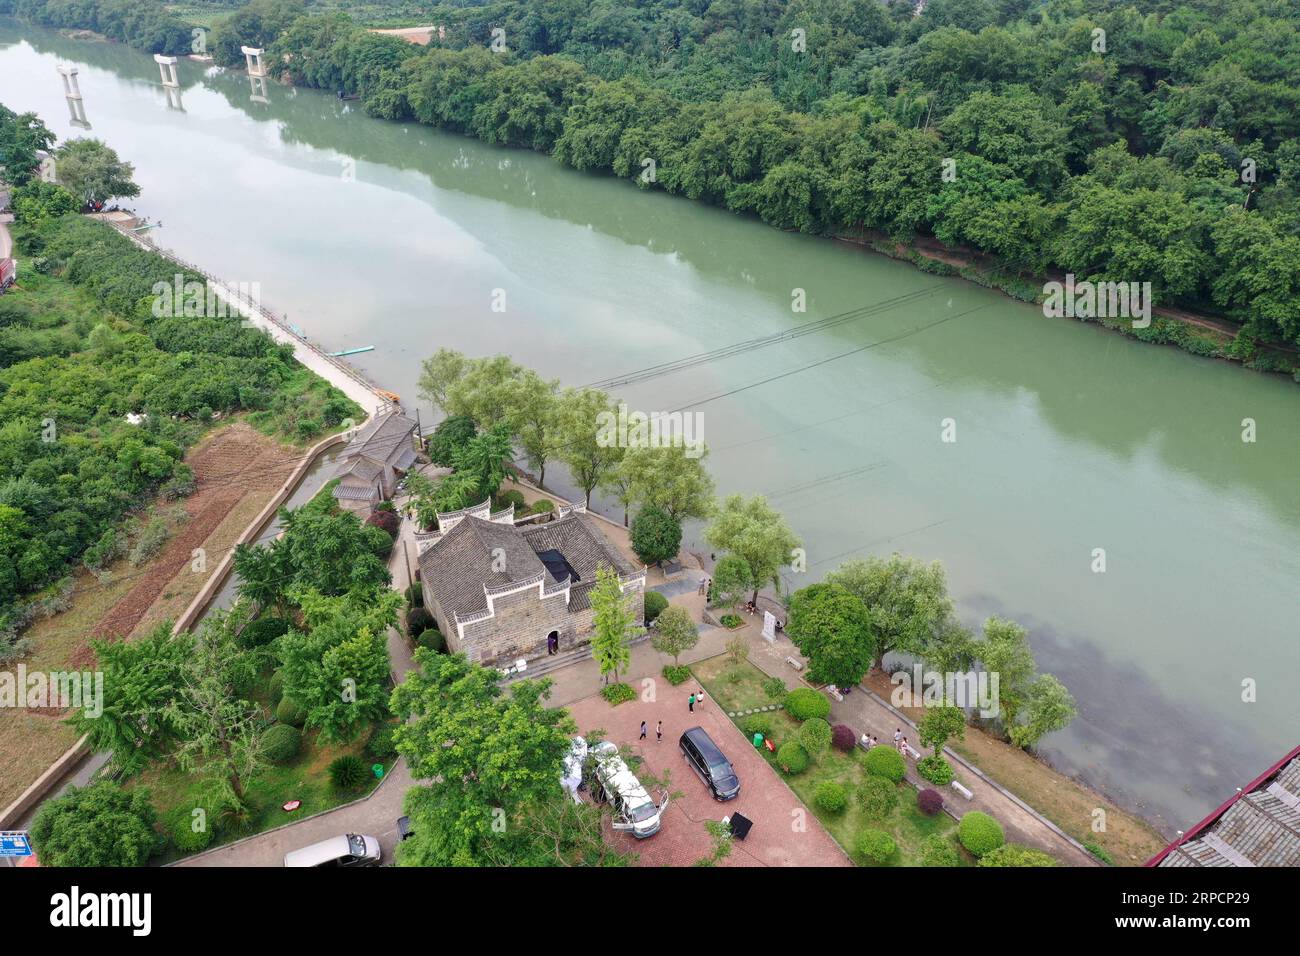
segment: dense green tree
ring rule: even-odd
[[[954,612],[942,566],[937,562],[927,564],[895,553],[888,558],[871,557],[864,560],[850,560],[826,576],[827,581],[842,587],[859,599],[867,610],[876,642],[875,667],[881,667],[884,655],[893,652],[904,652],[925,658],[949,634]]]
[[[647,565],[660,565],[663,561],[675,558],[681,545],[682,530],[679,522],[666,512],[654,506],[649,506],[641,510],[631,524],[630,541],[634,553]]]
[[[601,441],[598,437],[599,415],[615,413],[613,406],[606,393],[591,389],[565,389],[558,400],[557,421],[559,441],[559,456],[568,468],[572,477],[584,494],[584,503],[589,506],[592,491],[609,477],[623,456],[623,449]]]
[[[146,789],[125,790],[110,780],[101,780],[84,787],[71,787],[65,795],[48,800],[41,807],[31,825],[30,834],[38,859],[45,867],[137,867],[145,865],[149,857],[161,848],[161,840],[153,829],[157,818]]]
[[[768,504],[761,494],[746,498],[740,495],[730,495],[720,504],[704,532],[705,539],[710,545],[740,557],[747,565],[753,594],[751,600],[757,602],[759,589],[770,583],[779,590],[780,583],[779,572],[794,560],[802,542],[789,527],[784,518]]]
[[[261,746],[266,726],[259,706],[245,698],[263,659],[260,651],[244,649],[235,636],[242,621],[239,609],[209,615],[180,667],[179,690],[164,710],[165,720],[176,729],[178,744],[172,755],[183,771],[200,776],[219,805],[237,813],[248,807],[247,783],[266,765]]]
[[[808,586],[791,595],[785,630],[794,644],[809,661],[808,676],[810,681],[848,687],[855,686],[871,666],[875,653],[875,642],[869,617],[861,602],[847,590],[835,584],[823,583]]]
[[[92,139],[76,139],[65,143],[56,152],[58,181],[86,205],[102,204],[113,198],[130,198],[140,195],[140,189],[133,180],[134,167],[130,164],[121,160],[115,151],[100,140]]]
[[[283,694],[306,709],[305,729],[319,729],[323,742],[353,741],[366,726],[387,716],[390,669],[386,631],[395,624],[401,595],[386,589],[378,593],[355,593],[340,597],[324,597],[314,592],[299,595],[296,602],[302,607],[304,627],[291,630],[280,639],[277,654],[282,662]]]
[[[83,707],[68,720],[78,733],[87,735],[89,746],[97,752],[110,752],[113,765],[127,775],[135,773],[148,763],[161,757],[176,738],[176,728],[167,715],[168,704],[178,695],[184,662],[193,651],[193,637],[187,634],[172,635],[171,622],[164,622],[142,637],[131,641],[91,641],[98,669],[103,675],[103,698],[95,712]]]
[[[405,720],[394,732],[394,743],[420,784],[407,792],[406,809],[412,820],[413,836],[399,846],[398,863],[419,866],[477,865],[489,859],[512,859],[511,842],[528,832],[530,816],[563,795],[560,787],[561,761],[569,749],[573,723],[565,710],[545,706],[551,682],[523,680],[501,688],[496,672],[467,662],[462,655],[441,655],[422,649],[416,651],[417,668],[392,693],[391,710]],[[556,838],[554,827],[544,829]]]
[[[659,614],[655,621],[655,627],[651,641],[652,646],[659,652],[671,655],[676,667],[680,654],[696,646],[699,638],[697,625],[686,608],[676,605],[670,605]]]
[[[645,631],[638,624],[638,615],[632,610],[630,598],[624,593],[617,574],[611,569],[602,566],[597,568],[596,585],[590,592],[589,600],[593,611],[591,644],[593,657],[597,661],[602,678],[611,674],[617,683],[621,669],[625,669],[630,660],[630,641]]]

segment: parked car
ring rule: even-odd
[[[593,765],[594,781],[590,787],[593,798],[600,802],[609,801],[614,811],[613,829],[622,832],[629,832],[638,839],[645,839],[659,832],[662,825],[663,815],[669,804],[669,797],[665,792],[660,803],[655,802],[619,754],[618,747],[610,741],[602,741],[590,749]]]
[[[708,785],[715,799],[721,801],[733,800],[739,794],[740,782],[730,762],[702,727],[697,726],[689,729],[682,734],[679,745],[687,762],[701,779]]]
[[[349,867],[376,866],[382,861],[382,851],[379,841],[375,837],[353,834],[347,834],[333,837],[307,847],[287,853],[284,858],[284,867]]]

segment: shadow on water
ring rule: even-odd
[[[1193,693],[1181,700],[1171,695],[1129,662],[1107,654],[1100,645],[1082,635],[1068,635],[1027,613],[1015,613],[991,595],[969,597],[963,609],[979,612],[969,623],[976,627],[988,616],[1011,617],[1027,627],[1040,672],[1053,674],[1070,689],[1078,704],[1078,715],[1068,729],[1048,736],[1038,750],[1051,766],[1092,786],[1124,808],[1150,819],[1170,838],[1232,795],[1236,787],[1253,778],[1291,746],[1286,727],[1262,727],[1244,718],[1237,720],[1204,712]],[[1225,678],[1225,694],[1241,690],[1229,678]],[[1143,781],[1140,792],[1124,781]],[[1132,720],[1135,710],[1143,716],[1139,725]]]

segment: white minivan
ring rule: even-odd
[[[337,836],[286,854],[284,860],[284,867],[357,867],[378,865],[382,859],[382,851],[379,841],[375,837],[353,834]]]
[[[670,803],[667,793],[662,794],[662,802],[657,805],[618,753],[618,747],[610,741],[602,741],[589,750],[594,762],[594,781],[592,785],[592,795],[598,802],[609,801],[614,811],[613,830],[629,832],[638,839],[649,838],[661,829],[663,815]]]

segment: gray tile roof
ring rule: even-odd
[[[1300,867],[1300,756],[1295,756],[1269,778],[1258,783],[1253,790],[1243,793],[1217,817],[1194,832],[1193,837],[1173,848],[1158,866],[1180,867],[1197,866],[1224,867]]]
[[[334,475],[340,478],[347,476],[355,477],[367,482],[372,481],[384,472],[383,464],[364,456],[355,456],[342,463]]]
[[[467,516],[423,552],[419,559],[422,577],[446,616],[464,618],[488,610],[483,587],[494,588],[541,578],[550,586],[554,582],[536,553],[551,550],[559,551],[581,579],[570,588],[569,611],[582,611],[590,606],[589,594],[595,583],[597,566],[611,567],[624,576],[640,570],[613,547],[586,514],[575,513],[547,524],[519,527]],[[494,556],[504,559],[496,562],[498,570],[493,570]]]
[[[496,588],[533,579],[545,573],[544,566],[514,527],[470,516],[464,518],[420,556],[421,576],[445,615],[464,618],[488,609],[483,587]]]
[[[333,488],[332,496],[337,499],[344,500],[377,501],[380,497],[378,490],[374,485],[349,485],[340,483]]]
[[[404,450],[412,447],[411,435],[417,426],[416,421],[395,410],[373,419],[360,429],[339,455],[339,462],[363,455],[380,462],[392,464],[403,455]]]

